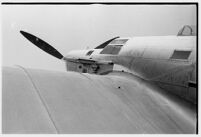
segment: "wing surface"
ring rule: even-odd
[[[195,110],[192,106],[173,96],[168,95],[161,90],[154,87],[150,84],[130,74],[124,73],[112,73],[108,75],[101,76],[97,75],[85,74],[73,72],[61,72],[41,70],[31,69],[27,69],[20,67],[3,67],[2,100],[2,125],[3,133],[175,133],[195,133],[196,125],[196,116]]]

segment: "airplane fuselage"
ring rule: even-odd
[[[109,44],[103,49],[97,49],[89,50],[85,51],[85,50],[78,52],[79,57],[93,60],[102,61],[111,61],[115,64],[119,65],[127,69],[131,73],[138,76],[143,79],[153,82],[159,86],[171,92],[195,103],[196,99],[196,87],[197,83],[196,78],[196,36],[149,36],[151,37],[145,36],[147,37],[122,38],[115,39],[117,40],[112,42],[114,43]],[[86,55],[91,51],[94,51],[90,55]],[[75,58],[75,52],[72,52],[72,54]],[[122,69],[123,72],[127,70]],[[84,68],[82,65],[81,70]]]
[[[191,26],[185,25],[179,32],[176,36],[149,36],[128,38],[116,37],[106,41],[97,47],[93,49],[85,50],[78,50],[69,52],[65,57],[52,46],[41,39],[29,33],[22,31],[19,32],[27,39],[39,48],[44,51],[53,56],[66,62],[66,66],[68,71],[74,71],[82,73],[101,74],[99,75],[106,74],[110,72],[118,70],[119,71],[126,71],[135,75],[147,81],[152,82],[168,91],[180,96],[194,103],[197,101],[196,95],[197,83],[196,71],[197,66],[196,53],[197,53],[196,48],[196,32]],[[116,66],[120,67],[117,70]]]

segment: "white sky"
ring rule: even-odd
[[[113,37],[118,36],[128,37],[139,36],[164,35],[176,35],[180,28],[184,25],[196,25],[196,7],[192,5],[164,5],[162,6],[144,5],[113,6],[105,5],[34,5],[2,5],[2,32],[3,66],[7,66],[20,65],[25,67],[58,70],[65,71],[65,63],[53,57],[39,49],[22,36],[18,31],[22,30],[26,31],[39,37],[47,42],[57,49],[64,55],[71,50],[84,49],[87,47],[93,48]]]

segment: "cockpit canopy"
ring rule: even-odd
[[[110,42],[100,53],[101,54],[111,54],[115,55],[118,54],[121,49],[123,45],[125,45],[128,40],[128,39],[123,38],[120,38],[116,39]]]
[[[192,25],[186,25],[178,32],[177,36],[196,36],[197,32],[196,30],[196,26]]]

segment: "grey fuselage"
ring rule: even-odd
[[[131,73],[138,76],[143,79],[153,82],[164,89],[168,91],[186,99],[196,104],[196,89],[197,85],[196,76],[196,68],[197,64],[196,59],[196,36],[149,36],[151,37],[145,36],[147,37],[122,38],[118,38],[117,40],[127,39],[127,42],[121,45],[119,52],[115,53],[109,52],[110,49],[108,47],[117,45],[113,44],[109,44],[103,49],[92,49],[95,51],[89,56],[86,55],[89,50],[85,50],[78,52],[79,57],[95,60],[104,61],[111,61],[115,64],[119,65],[127,69]],[[74,53],[70,55],[75,55]]]

